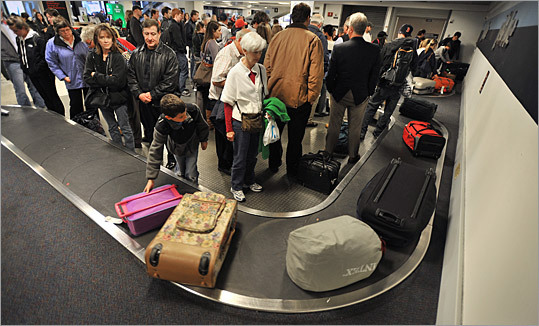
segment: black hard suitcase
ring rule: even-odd
[[[437,104],[419,98],[413,97],[411,98],[405,98],[399,109],[400,114],[415,120],[427,121],[431,121],[435,114],[437,109]]]
[[[310,153],[302,156],[299,162],[298,169],[297,180],[306,187],[323,193],[328,194],[334,189],[338,181],[338,175],[340,168],[340,163],[337,161],[332,159],[328,152],[320,151],[316,154]]]
[[[417,240],[430,220],[436,205],[436,189],[435,182],[436,176],[434,170],[430,168],[425,170],[403,162],[399,158],[392,160],[390,164],[378,172],[369,182],[361,192],[357,205],[357,217],[373,228],[382,239],[390,246],[403,247]]]

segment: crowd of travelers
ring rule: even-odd
[[[414,50],[409,72],[414,76],[429,78],[460,56],[460,32],[439,42],[434,38],[426,38],[426,30],[421,30],[412,38],[413,25],[405,24],[399,28],[397,38],[388,43],[385,30],[372,37],[374,25],[360,11],[349,16],[342,27],[325,25],[323,16],[311,13],[311,8],[304,2],[293,7],[290,17],[292,23],[284,30],[276,19],[270,26],[270,16],[259,10],[248,24],[243,16],[229,17],[223,13],[210,17],[193,10],[189,13],[164,6],[160,12],[153,8],[147,15],[136,5],[126,13],[127,30],[123,39],[113,22],[76,29],[54,9],[47,9],[44,14],[2,16],[2,72],[13,84],[18,105],[31,105],[24,88],[26,81],[35,105],[65,115],[64,106],[55,87],[55,77],[64,82],[69,96],[69,115],[71,119],[85,111],[98,110],[107,124],[112,142],[131,150],[148,143],[146,191],[150,192],[158,175],[165,145],[169,153],[167,167],[191,182],[197,183],[199,175],[197,167],[198,151],[207,149],[210,132],[214,130],[218,170],[231,176],[231,193],[237,201],[245,201],[244,189],[259,193],[264,188],[254,180],[258,153],[268,160],[268,169],[275,174],[285,162],[287,176],[293,181],[297,176],[306,128],[316,126],[312,116],[330,116],[324,151],[330,154],[334,151],[345,114],[349,124],[348,163],[353,164],[360,159],[359,148],[366,134],[368,125],[379,107],[385,102],[384,113],[378,120],[372,136],[378,137],[386,128],[402,92],[402,87],[394,85],[385,77],[397,50],[404,47]],[[280,135],[288,124],[286,154],[279,138],[263,146],[264,121],[277,125]],[[195,103],[186,103],[180,98],[189,96],[196,91]],[[192,91],[188,85],[188,79],[192,80]]]

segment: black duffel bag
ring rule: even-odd
[[[324,151],[320,151],[316,154],[310,153],[302,156],[299,162],[297,178],[299,183],[303,184],[306,187],[323,193],[328,194],[334,189],[338,182],[338,176],[340,168],[340,163],[337,161],[332,159],[330,154]]]
[[[80,113],[76,115],[72,118],[73,121],[87,128],[104,136],[106,136],[105,132],[102,126],[99,118],[99,114],[97,110],[88,110]]]
[[[436,112],[437,108],[437,104],[415,97],[411,98],[405,98],[399,109],[400,114],[413,119],[423,121],[430,122],[434,116]]]

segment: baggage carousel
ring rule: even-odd
[[[208,299],[238,307],[263,311],[295,313],[331,310],[368,300],[391,289],[407,278],[421,262],[429,246],[434,215],[418,241],[404,248],[388,248],[375,272],[367,279],[337,290],[319,293],[305,291],[296,286],[286,275],[285,258],[288,233],[302,226],[346,214],[355,216],[356,204],[360,191],[375,173],[395,157],[423,168],[435,167],[437,190],[439,188],[445,153],[445,148],[440,159],[415,158],[401,140],[403,127],[410,119],[396,114],[392,126],[377,139],[367,138],[362,145],[362,159],[353,166],[342,166],[340,185],[327,197],[297,185],[290,185],[285,181],[266,188],[257,200],[249,201],[251,193],[247,195],[247,202],[239,205],[237,230],[217,282],[216,288],[211,289],[175,284],[185,290]],[[108,216],[117,217],[113,206],[123,198],[141,191],[146,185],[144,156],[117,146],[101,136],[55,113],[30,107],[2,106],[10,115],[2,117],[2,144],[28,165],[143,263],[145,249],[158,230],[136,237],[131,235],[126,225],[117,225],[110,222]],[[215,185],[217,177],[209,172],[210,180],[205,182],[202,166],[199,186],[178,177],[163,167],[155,186],[174,183],[182,194],[201,190],[221,192],[230,198],[230,193],[224,192]],[[301,209],[284,211],[263,209],[259,207],[280,207],[276,203],[280,198],[271,196],[286,196],[292,203],[296,201]],[[434,121],[447,139],[448,133],[444,125]],[[312,202],[307,209],[302,198],[306,193]],[[145,273],[145,267],[141,266],[139,273]]]

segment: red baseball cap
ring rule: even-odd
[[[243,27],[248,25],[244,20],[240,18],[241,19],[237,19],[235,23],[235,27],[238,28],[243,28]]]

